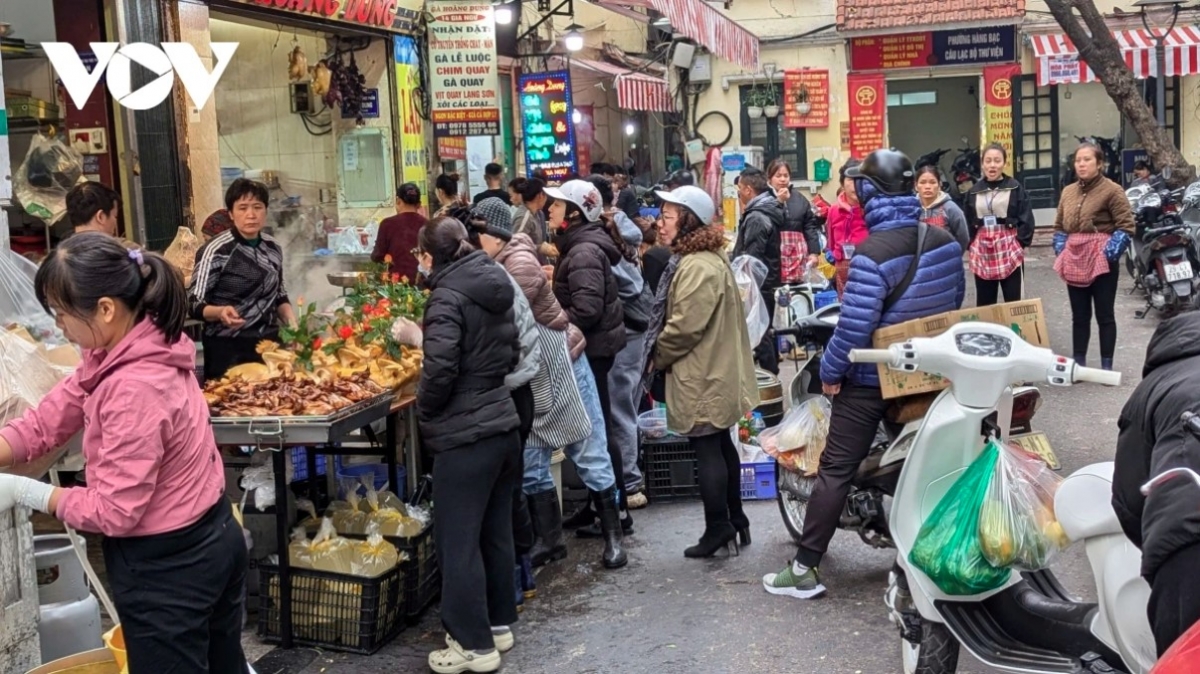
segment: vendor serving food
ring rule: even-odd
[[[204,397],[194,381],[195,347],[182,333],[189,302],[179,274],[165,259],[153,253],[127,250],[111,236],[85,232],[69,239],[47,257],[35,276],[36,297],[68,339],[82,348],[83,361],[75,372],[52,389],[36,407],[0,431],[0,467],[31,461],[50,453],[81,431],[89,478],[87,486],[64,489],[23,477],[0,473],[0,513],[20,504],[52,515],[82,531],[102,533],[105,565],[125,638],[129,674],[192,674],[249,672],[240,642],[248,550],[224,493],[224,476]]]
[[[224,201],[235,226],[213,238],[197,252],[191,290],[191,315],[206,322],[202,337],[205,380],[222,379],[230,369],[241,364],[262,362],[256,347],[261,340],[277,340],[281,323],[294,323],[294,313],[284,285],[282,249],[272,237],[262,232],[267,218],[268,190],[263,184],[247,179],[239,179],[230,184]]]

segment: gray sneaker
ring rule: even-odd
[[[810,568],[802,575],[797,576],[794,572],[793,566],[790,562],[781,572],[764,575],[763,584],[765,590],[773,595],[788,596],[803,599],[811,599],[823,595],[826,590],[825,586],[820,582],[818,569]]]

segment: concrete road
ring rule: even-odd
[[[829,593],[822,599],[806,602],[767,595],[759,585],[762,574],[780,569],[795,551],[774,502],[748,503],[755,543],[736,557],[700,561],[684,559],[681,552],[698,538],[704,526],[700,502],[655,506],[636,512],[636,534],[628,540],[630,566],[620,571],[604,571],[599,564],[600,544],[571,540],[571,556],[539,574],[539,597],[528,604],[516,629],[517,646],[505,659],[505,672],[522,674],[676,672],[791,672],[797,674],[892,674],[900,670],[898,633],[889,623],[881,600],[894,553],[869,549],[852,534],[839,531],[822,568]],[[1139,299],[1126,293],[1126,279],[1116,304],[1120,331],[1116,363],[1126,382],[1116,390],[1089,385],[1066,389],[1043,388],[1045,403],[1033,424],[1047,433],[1064,466],[1064,475],[1091,462],[1112,460],[1116,435],[1116,419],[1127,396],[1140,377],[1144,348],[1158,319],[1135,320]],[[272,652],[257,665],[259,674],[359,674],[427,671],[424,658],[444,637],[435,614],[372,657],[305,652]],[[1052,270],[1049,248],[1039,248],[1028,262],[1027,295],[1043,297],[1055,351],[1070,355],[1070,311],[1065,287]],[[1081,551],[1073,547],[1055,569],[1069,590],[1088,598],[1094,595],[1090,572]],[[993,672],[963,652],[958,671],[967,674]],[[1093,338],[1091,360],[1098,365],[1098,346]]]

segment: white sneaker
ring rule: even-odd
[[[431,670],[438,674],[462,674],[466,672],[481,673],[488,673],[498,671],[501,665],[501,657],[499,651],[493,651],[486,653],[480,653],[476,651],[466,651],[452,637],[446,635],[447,649],[431,652],[428,658],[428,663]]]
[[[502,653],[510,651],[515,645],[515,640],[514,635],[510,627],[491,627],[492,632],[496,649]]]
[[[629,509],[640,509],[646,507],[648,503],[648,500],[644,492],[639,492],[632,494],[627,497],[627,504]]]

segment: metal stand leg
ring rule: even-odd
[[[306,458],[308,481],[308,493],[309,499],[313,502],[315,507],[318,502],[318,489],[317,460],[318,454],[308,447],[303,448]]]
[[[384,449],[384,455],[387,466],[390,489],[399,496],[401,492],[401,486],[398,479],[397,462],[397,414],[390,414],[386,419],[386,427]]]
[[[415,494],[418,487],[422,471],[419,447],[419,429],[415,407],[411,406],[403,411],[408,425],[408,430],[405,448],[405,460],[409,495]]]
[[[286,459],[285,453],[281,450],[272,452],[275,482],[276,510],[276,529],[279,563],[280,632],[282,649],[293,648],[292,589],[290,578],[290,563],[288,551],[288,522],[289,516],[287,504]],[[263,588],[261,592],[269,592],[269,588]]]

